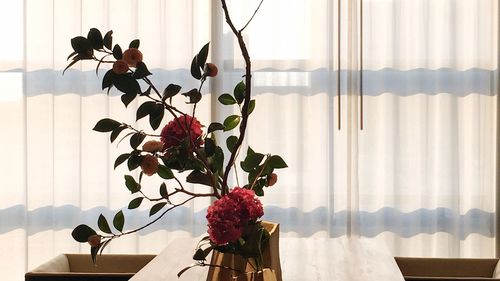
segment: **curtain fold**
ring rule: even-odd
[[[245,145],[260,152],[282,155],[290,167],[278,172],[278,184],[264,191],[265,219],[281,223],[282,237],[330,237],[353,236],[370,237],[388,244],[394,255],[474,257],[495,256],[495,189],[497,177],[498,75],[498,2],[494,0],[356,0],[266,0],[244,33],[253,64],[253,91],[257,106],[251,116]],[[0,126],[5,135],[0,140],[5,158],[0,164],[2,183],[0,190],[0,269],[7,273],[6,280],[18,280],[26,271],[62,252],[88,252],[88,246],[74,242],[70,234],[74,226],[83,223],[94,225],[101,212],[109,218],[133,198],[123,184],[124,166],[113,170],[114,158],[128,150],[126,140],[121,145],[109,144],[109,136],[91,130],[99,119],[108,117],[148,129],[147,121],[135,121],[136,101],[124,108],[118,93],[112,90],[109,96],[99,87],[104,70],[96,75],[93,63],[79,63],[62,74],[71,50],[70,39],[96,27],[102,31],[113,30],[114,42],[125,48],[132,39],[140,38],[144,60],[153,74],[151,79],[161,90],[172,82],[189,89],[197,86],[189,71],[191,59],[206,42],[210,41],[210,60],[219,66],[219,75],[205,86],[196,114],[205,126],[214,121],[221,122],[232,110],[216,101],[219,95],[228,92],[242,79],[244,65],[236,42],[225,24],[219,1],[131,0],[27,0],[16,2],[0,13],[0,24],[10,40],[0,56]],[[105,252],[156,253],[178,236],[200,236],[206,231],[205,211],[210,201],[202,199],[176,211],[153,227],[112,243]],[[261,1],[230,0],[228,4],[237,26],[243,26]],[[126,229],[141,226],[149,215],[147,207],[127,212]],[[149,179],[143,184],[151,194],[157,192],[158,180]],[[175,103],[182,109],[190,109],[180,97]],[[361,92],[363,96],[363,127],[361,131]],[[223,143],[230,133],[217,135]],[[238,172],[240,184],[244,179],[243,172]],[[234,175],[229,182],[237,185]]]

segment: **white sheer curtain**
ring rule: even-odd
[[[274,0],[265,2],[245,33],[254,65],[254,92],[258,104],[250,122],[247,141],[255,150],[282,155],[291,167],[280,172],[278,185],[265,191],[266,219],[280,222],[283,236],[329,236],[358,235],[380,239],[389,244],[395,255],[432,256],[494,256],[497,105],[498,81],[498,2],[494,0],[369,0],[340,2],[326,0]],[[8,273],[7,280],[19,280],[25,271],[62,252],[88,252],[88,247],[74,242],[70,236],[73,226],[83,222],[93,225],[100,212],[109,215],[127,205],[131,197],[123,185],[124,169],[112,170],[114,160],[127,146],[110,145],[107,136],[91,130],[96,121],[107,116],[134,124],[136,103],[124,109],[116,92],[108,96],[101,89],[92,64],[84,63],[62,75],[70,49],[69,38],[86,33],[90,27],[114,31],[114,42],[126,46],[131,39],[140,38],[142,50],[155,82],[161,88],[173,82],[188,88],[197,85],[190,77],[188,67],[192,57],[204,43],[211,40],[211,59],[219,65],[220,75],[207,86],[198,113],[206,126],[211,120],[218,121],[227,113],[216,102],[217,95],[232,89],[243,73],[239,51],[223,20],[218,1],[116,0],[26,0],[10,2],[0,13],[2,31],[9,40],[0,53],[0,119],[4,160],[0,164],[2,183],[0,190],[0,269]],[[107,251],[132,253],[143,252],[156,253],[173,238],[182,235],[201,235],[205,229],[205,201],[201,200],[173,214],[153,228],[114,242]],[[260,2],[232,0],[229,5],[237,25],[243,25]],[[128,213],[126,227],[139,226],[147,214],[147,208]],[[339,49],[340,53],[342,108],[338,108],[337,83]],[[363,131],[360,126],[360,91],[363,95]],[[337,126],[340,111],[341,131]]]

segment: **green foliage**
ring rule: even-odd
[[[128,205],[128,209],[134,209],[138,208],[141,204],[144,198],[142,197],[137,197],[130,201]]]
[[[111,50],[112,46],[112,37],[113,31],[109,30],[105,35],[103,39],[103,43],[104,47],[105,47],[109,50]]]
[[[196,183],[205,185],[210,186],[212,186],[212,183],[210,178],[207,174],[202,172],[198,170],[194,170],[186,177],[186,181],[190,183]]]
[[[122,154],[116,158],[114,165],[114,169],[127,160],[131,155],[130,153],[126,153]]]
[[[141,187],[139,183],[137,183],[133,177],[129,175],[126,175],[124,176],[125,180],[125,184],[126,186],[132,194],[140,191]]]
[[[272,168],[279,169],[288,167],[284,160],[279,156],[278,155],[274,155],[269,158],[269,164]]]
[[[74,228],[74,229],[72,232],[72,237],[77,241],[83,243],[87,242],[89,237],[97,234],[92,228],[84,224],[81,224]]]
[[[88,33],[87,38],[91,45],[93,49],[98,50],[103,49],[103,38],[101,33],[99,30],[95,28],[91,28]]]
[[[158,172],[157,172],[160,177],[164,179],[173,179],[174,177],[174,175],[171,169],[166,166],[159,164],[158,168]]]
[[[100,132],[110,132],[120,127],[121,123],[112,119],[108,118],[104,118],[104,119],[99,120],[94,127],[93,130]]]
[[[149,213],[149,216],[152,216],[161,210],[167,203],[165,202],[161,202],[159,203],[158,203],[152,206]]]
[[[138,62],[136,66],[136,69],[133,75],[133,78],[137,79],[141,79],[148,76],[152,74],[148,69],[145,63],[141,62]]]
[[[145,134],[138,132],[139,133],[134,133],[130,139],[130,145],[133,149],[137,149],[137,148],[144,140],[146,136]]]
[[[235,104],[237,103],[234,97],[229,94],[226,93],[220,96],[219,95],[218,101],[224,105],[230,105]]]
[[[207,130],[207,134],[209,134],[215,131],[220,130],[224,130],[224,125],[220,123],[216,122],[214,122],[210,124]]]
[[[124,222],[125,220],[123,212],[120,209],[120,211],[116,213],[113,219],[113,224],[114,228],[120,232],[122,232],[124,226]]]
[[[202,72],[208,55],[209,47],[209,43],[205,44],[207,45],[204,45],[197,55],[193,57],[190,70],[191,70],[191,74],[194,78],[198,80],[202,79]]]
[[[193,104],[197,103],[201,100],[202,96],[200,92],[195,88],[194,88],[189,91],[181,94],[189,98],[189,102],[186,103]]]
[[[226,139],[226,144],[229,151],[233,152],[233,150],[238,140],[238,137],[236,136],[231,136]]]
[[[138,49],[140,45],[140,40],[138,39],[134,39],[136,40],[131,41],[129,45],[129,48],[134,48]]]
[[[111,234],[112,232],[106,219],[101,213],[98,219],[98,226],[100,230],[106,233]]]
[[[163,100],[166,100],[167,98],[171,98],[178,94],[180,92],[181,88],[181,86],[174,84],[169,84],[165,89],[163,93]]]
[[[240,104],[244,101],[245,95],[246,84],[242,81],[236,85],[234,89],[233,94],[238,104]]]
[[[216,145],[213,139],[209,138],[206,138],[204,147],[205,155],[208,157],[212,157],[215,153],[215,149]]]
[[[117,43],[113,48],[112,54],[113,52],[113,57],[117,60],[118,60],[122,59],[123,55],[123,53],[121,48]]]
[[[231,115],[225,118],[223,125],[224,125],[224,131],[228,131],[233,129],[240,123],[241,117],[237,115]]]

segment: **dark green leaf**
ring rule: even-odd
[[[218,97],[218,101],[223,104],[226,105],[230,105],[235,104],[237,103],[233,96],[232,96],[229,94],[225,93]]]
[[[279,156],[278,155],[274,155],[270,157],[268,161],[268,165],[272,167],[273,168],[277,169],[284,168],[288,167],[284,160]]]
[[[118,60],[122,59],[123,55],[121,47],[120,47],[117,43],[114,47],[112,52],[115,59]]]
[[[181,94],[187,97],[189,97],[189,102],[187,103],[193,104],[197,103],[201,100],[202,96],[200,92],[195,88],[194,88],[188,92]]]
[[[228,131],[233,129],[239,124],[240,120],[240,116],[236,115],[229,115],[224,121],[224,131]]]
[[[151,91],[152,87],[150,85],[144,92],[139,95],[144,96],[150,96]]]
[[[96,67],[96,74],[98,77],[98,72],[99,68],[102,63],[109,55],[110,54],[103,56],[99,61],[99,62]]]
[[[63,76],[65,72],[65,71],[80,60],[76,59],[75,59],[70,63],[69,63],[63,71]]]
[[[150,114],[154,109],[156,105],[156,102],[152,101],[147,101],[142,104],[141,104],[137,110],[136,115],[136,120],[138,120]]]
[[[198,248],[193,256],[193,259],[198,261],[202,261],[206,260],[206,258],[210,253],[213,249],[212,247],[209,247],[205,249],[199,248]]]
[[[97,257],[98,251],[101,245],[97,246],[99,247],[91,247],[90,252],[91,250],[91,256],[93,264],[96,265],[97,263]]]
[[[94,53],[93,52],[93,49],[91,43],[87,38],[80,36],[79,36],[71,39],[71,43],[73,50],[79,54],[85,54],[85,55]]]
[[[167,188],[165,183],[162,183],[160,186],[159,192],[161,197],[166,198],[164,199],[168,199],[168,193]]]
[[[245,89],[246,87],[243,81],[241,81],[235,86],[234,91],[234,96],[239,105],[240,104],[243,102],[243,101],[245,97]]]
[[[260,197],[265,195],[264,194],[263,186],[259,180],[254,186],[253,189],[256,195]]]
[[[130,146],[134,149],[135,149],[142,143],[146,136],[147,135],[145,135],[141,133],[134,133],[130,139]]]
[[[197,63],[200,68],[203,69],[205,65],[207,58],[209,50],[209,43],[206,43],[199,52],[197,56],[196,57]]]
[[[129,158],[127,163],[129,171],[131,171],[135,169],[140,166],[141,160],[142,162],[142,158],[141,156],[136,154],[132,154]]]
[[[224,161],[224,155],[223,151],[221,147],[217,146],[215,152],[213,166],[214,171],[221,171],[223,167]]]
[[[79,224],[72,232],[72,237],[77,241],[82,243],[87,242],[89,237],[97,234],[93,229],[88,226],[84,224]]]
[[[117,75],[112,71],[114,70],[110,69],[105,74],[102,81],[102,88],[103,90],[106,88],[110,87],[114,84],[115,78]]]
[[[205,139],[204,150],[207,157],[211,157],[215,152],[215,148],[216,146],[214,140],[210,138],[207,138]]]
[[[148,69],[145,63],[141,62],[137,62],[136,67],[136,69],[133,75],[133,78],[137,79],[141,79],[148,76],[152,74]]]
[[[126,93],[121,96],[121,100],[122,102],[125,106],[126,107],[135,99],[136,95],[137,94],[130,93]]]
[[[170,179],[174,178],[174,175],[170,168],[169,168],[166,166],[159,164],[158,168],[158,172],[157,172],[160,177],[164,179]]]
[[[186,177],[186,181],[192,183],[196,183],[211,186],[212,183],[210,177],[206,174],[198,170],[194,170]]]
[[[72,52],[67,58],[68,61],[71,57],[72,57],[78,54],[76,51]]]
[[[101,32],[97,29],[95,28],[91,28],[88,33],[87,38],[90,42],[92,47],[97,50],[102,49],[103,47],[103,38]]]
[[[127,74],[122,74],[120,75],[115,75],[114,84],[115,87],[120,91],[127,94],[131,94],[136,95],[141,94],[141,91],[140,86],[136,79],[134,79],[131,75]]]
[[[125,175],[124,177],[125,179],[125,183],[126,187],[130,190],[132,194],[140,191],[141,187],[139,183],[137,183],[133,177],[129,175]]]
[[[112,232],[106,219],[101,213],[98,219],[98,225],[99,229],[105,233],[111,234]]]
[[[113,239],[107,239],[109,240],[105,240],[104,242],[101,242],[99,254],[101,255],[104,249],[112,240]]]
[[[254,154],[255,153],[253,149],[249,146],[248,145],[247,151],[247,155]]]
[[[152,216],[161,210],[167,203],[165,202],[161,202],[159,203],[158,203],[152,206],[149,213],[149,216]]]
[[[114,130],[119,127],[120,127],[121,123],[112,119],[108,118],[104,118],[97,122],[93,129],[94,130],[100,132],[110,132]]]
[[[149,121],[151,126],[153,130],[155,130],[160,126],[163,119],[164,113],[164,109],[163,105],[159,104],[156,104],[154,108],[149,117]]]
[[[144,198],[142,197],[137,197],[130,201],[128,205],[128,209],[134,209],[138,208],[141,204]]]
[[[195,56],[192,61],[191,66],[191,75],[196,79],[200,80],[202,76],[200,68],[198,64],[197,63],[197,56]]]
[[[105,34],[105,35],[103,39],[103,45],[109,50],[113,49],[112,48],[112,35],[113,31],[111,30]]]
[[[256,167],[260,164],[264,157],[264,155],[260,153],[253,153],[246,156],[245,160],[242,162],[241,163],[241,167],[244,171],[248,172]]]
[[[134,48],[138,49],[140,45],[140,40],[138,39],[134,39],[136,40],[131,41],[129,45],[129,48]]]
[[[249,104],[248,112],[248,116],[249,115],[254,111],[256,103],[255,99],[252,99]]]
[[[120,232],[122,232],[124,224],[125,219],[122,211],[121,210],[114,216],[113,221],[113,226]]]
[[[121,126],[113,130],[111,134],[110,135],[110,142],[114,142],[119,135],[123,130],[127,128],[127,126],[123,125],[121,125]]]
[[[169,84],[165,89],[163,93],[163,100],[165,100],[174,96],[180,92],[181,88],[181,86],[174,84]]]
[[[230,152],[233,152],[234,147],[237,141],[238,141],[238,137],[234,136],[231,136],[226,139],[226,143],[227,147]]]
[[[116,158],[114,165],[114,169],[127,160],[131,155],[130,153],[126,153],[122,154]]]
[[[224,125],[223,125],[220,123],[214,122],[210,124],[207,131],[207,134],[209,134],[214,131],[219,130],[224,130]]]

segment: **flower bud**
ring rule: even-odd
[[[114,73],[119,74],[123,74],[127,72],[129,68],[127,62],[123,60],[119,60],[113,63],[113,68],[112,68]]]
[[[134,48],[129,48],[123,52],[123,60],[131,67],[136,67],[136,66],[138,62],[142,62],[143,58],[143,56],[141,52],[138,49]]]
[[[211,77],[215,77],[218,73],[218,69],[216,65],[212,63],[207,63],[205,66],[204,70],[207,75],[207,76]]]
[[[95,235],[91,235],[88,239],[88,243],[89,243],[91,247],[98,247],[100,244],[101,240],[101,236],[96,234]]]
[[[153,156],[148,154],[148,155],[143,156],[140,166],[143,173],[149,176],[153,175],[154,174],[158,171],[158,164],[159,166],[158,160],[157,158]]]
[[[153,153],[158,152],[163,150],[163,148],[164,144],[161,141],[151,140],[143,144],[142,149],[144,151]]]
[[[273,173],[271,174],[267,177],[267,186],[272,186],[276,183],[278,178],[277,175],[278,174]]]

